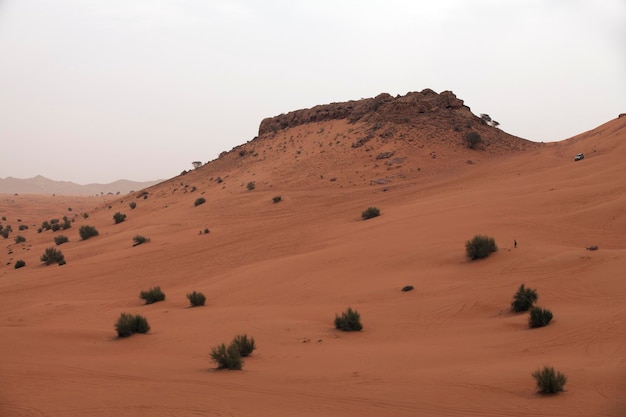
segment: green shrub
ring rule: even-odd
[[[241,357],[246,357],[250,355],[256,348],[254,338],[250,337],[249,339],[245,334],[243,335],[238,335],[232,340],[231,344],[236,346],[238,350]]]
[[[61,229],[61,224],[57,223],[53,223],[52,225],[51,223],[51,229],[54,233],[55,232]]]
[[[280,196],[276,196],[272,198],[273,202],[273,203],[277,203],[281,201],[282,201],[282,197]]]
[[[529,326],[531,328],[535,328],[547,326],[551,322],[553,315],[551,311],[547,309],[543,309],[539,307],[533,307],[530,309]]]
[[[468,257],[472,260],[480,259],[489,256],[493,252],[497,251],[497,247],[495,241],[492,237],[481,235],[475,235],[473,239],[466,242],[466,252]]]
[[[67,242],[69,241],[68,237],[64,235],[59,235],[54,237],[54,241],[57,246]]]
[[[367,220],[372,218],[377,217],[380,215],[380,211],[378,208],[374,207],[369,207],[361,213],[361,216],[363,220]]]
[[[115,324],[115,329],[118,333],[118,337],[126,337],[130,336],[135,333],[146,333],[151,329],[145,317],[138,315],[134,315],[126,313],[122,313]]]
[[[129,205],[130,208],[134,210],[136,207],[136,202],[130,202]]]
[[[14,266],[14,269],[18,269],[25,266],[26,265],[25,261],[21,260],[17,260]]]
[[[466,133],[463,138],[467,144],[470,149],[473,149],[476,145],[482,141],[481,135],[474,131],[473,131]]]
[[[335,322],[335,327],[340,330],[345,331],[358,331],[362,330],[362,325],[360,321],[360,317],[359,313],[355,310],[353,310],[349,307],[346,311],[341,314],[341,316],[336,315]]]
[[[18,226],[18,230],[23,231],[23,230],[27,230],[29,228],[28,225],[22,224]]]
[[[223,344],[216,346],[212,348],[210,355],[213,361],[217,363],[219,369],[241,370],[243,365],[243,360],[240,354],[237,346],[231,343],[228,348]]]
[[[90,238],[91,237],[98,236],[99,234],[95,227],[87,225],[83,225],[85,226],[81,226],[79,230],[79,234],[82,239],[82,240],[86,240]]]
[[[66,230],[70,228],[71,226],[71,220],[66,216],[63,217],[63,222],[61,225],[61,229]]]
[[[198,198],[197,198],[194,203],[194,206],[198,206],[205,203],[207,201],[202,197]]]
[[[14,238],[15,243],[18,244],[26,241],[26,238],[20,235],[19,235]]]
[[[146,304],[151,304],[156,302],[165,300],[165,294],[161,290],[159,286],[151,288],[147,291],[140,291],[140,298],[145,300]]]
[[[137,235],[133,237],[133,242],[134,240],[133,246],[136,246],[150,241],[150,239],[145,237],[141,235]]]
[[[542,394],[555,394],[563,391],[563,387],[567,381],[567,377],[563,374],[555,371],[553,367],[544,366],[544,368],[533,372],[532,377],[536,380],[538,392]]]
[[[517,312],[521,312],[528,311],[533,305],[537,301],[538,297],[536,290],[524,287],[526,286],[522,283],[518,290],[514,296],[511,306],[512,311]]]
[[[192,307],[199,306],[204,306],[206,301],[206,298],[204,294],[200,292],[193,291],[193,292],[186,295]]]
[[[53,247],[48,247],[45,251],[43,255],[41,256],[40,260],[46,264],[44,265],[50,265],[54,263],[59,263],[60,265],[62,261],[64,265],[64,256],[62,252]]]
[[[119,212],[116,212],[113,216],[113,217],[115,224],[118,224],[126,220],[126,215]]]

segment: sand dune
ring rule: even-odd
[[[626,415],[626,245],[626,118],[620,118],[560,143],[538,144],[481,133],[491,141],[483,150],[468,150],[450,130],[422,138],[415,127],[399,127],[391,140],[375,139],[359,149],[351,146],[366,126],[336,120],[298,126],[250,142],[199,169],[147,189],[148,195],[85,197],[2,196],[0,210],[15,231],[4,244],[0,270],[0,416],[621,416]],[[239,371],[216,371],[209,357],[210,348],[243,332],[255,338],[258,348]],[[555,319],[548,327],[528,330],[527,315],[509,312],[510,300],[521,282],[539,291],[538,305],[553,311]],[[45,266],[38,259],[56,234],[36,231],[42,221],[67,214],[76,219],[65,233],[71,240],[60,247],[68,264]],[[532,371],[549,364],[569,376],[565,392],[552,398],[536,395]],[[112,326],[122,311],[146,316],[152,328],[148,334],[118,340]],[[465,256],[464,242],[479,233],[494,236],[500,250],[484,261],[469,262]],[[350,306],[361,312],[364,331],[345,334],[334,329],[334,316]],[[144,306],[138,293],[159,284],[167,296],[166,301]],[[189,309],[185,295],[195,289],[207,295],[207,306]],[[101,235],[80,242],[79,226],[94,225]],[[360,212],[369,206],[379,207],[382,216],[362,222]],[[149,236],[151,242],[133,248],[133,235]],[[118,211],[128,214],[125,222],[115,225],[111,216]],[[21,233],[28,241],[14,245],[12,238]],[[12,268],[18,258],[27,262],[25,268]],[[586,154],[584,161],[572,162],[578,151]],[[376,159],[382,152],[395,152],[391,158]],[[194,201],[202,195],[207,203],[194,207]],[[414,285],[413,292],[400,292],[404,285]],[[249,192],[245,186],[253,180],[256,188]],[[283,201],[273,205],[272,197],[280,195]],[[597,244],[597,252],[584,249]],[[30,227],[18,232],[19,223]]]

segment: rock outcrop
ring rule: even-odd
[[[439,94],[428,88],[420,92],[411,92],[403,96],[394,97],[386,93],[382,93],[375,97],[360,100],[319,105],[312,108],[299,110],[264,119],[261,123],[259,129],[259,136],[292,127],[314,122],[342,119],[346,119],[353,123],[359,121],[371,122],[390,121],[402,123],[411,121],[424,116],[431,118],[437,115],[443,115],[455,119],[462,118],[466,119],[473,117],[469,108],[450,91],[445,91]]]

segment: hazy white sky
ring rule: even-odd
[[[436,91],[451,90],[476,113],[489,113],[510,134],[537,141],[561,140],[593,128],[626,111],[626,1],[622,0],[263,0],[0,0],[0,177],[28,178],[40,174],[53,179],[82,183],[114,181],[118,179],[147,180],[174,177],[196,160],[205,162],[256,136],[261,119],[313,105],[371,97],[385,91],[393,95],[430,88]]]

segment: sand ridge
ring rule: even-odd
[[[250,142],[205,166],[147,189],[147,200],[138,193],[114,197],[2,196],[0,210],[14,230],[0,256],[0,309],[1,331],[0,416],[169,416],[173,415],[294,416],[479,416],[622,416],[626,411],[626,294],[624,290],[626,213],[626,119],[621,118],[555,145],[499,146],[496,141],[482,151],[467,149],[452,129],[443,129],[440,136],[420,137],[416,131],[398,129],[392,139],[375,138],[363,149],[350,146],[367,127],[338,120],[300,126]],[[216,371],[208,356],[210,348],[241,333],[255,337],[258,347],[240,372]],[[545,328],[528,330],[527,317],[507,311],[513,294],[521,282],[539,291],[539,305],[553,310],[555,321]],[[71,241],[60,246],[67,260],[66,266],[43,266],[38,259],[55,234],[36,230],[42,220],[76,214],[72,228],[63,232]],[[569,377],[565,393],[547,399],[536,394],[531,372],[543,365],[552,365]],[[469,262],[464,254],[464,242],[478,232],[494,236],[500,250],[485,261]],[[145,315],[153,330],[119,341],[112,326],[121,312]],[[365,331],[353,335],[334,330],[334,316],[350,306],[360,311]],[[164,302],[143,306],[138,292],[158,284],[168,296]],[[190,309],[185,295],[195,289],[208,295],[206,307]],[[96,226],[100,236],[80,242],[77,228],[85,224]],[[362,222],[360,212],[370,205],[381,208],[382,216]],[[133,248],[132,236],[146,235],[152,242]],[[125,222],[115,225],[111,216],[118,211],[128,214]],[[26,268],[12,269],[16,259],[26,260]],[[396,152],[392,158],[375,160],[381,152]],[[27,242],[14,245],[13,236],[23,234]],[[572,157],[584,151],[587,159],[574,163]],[[30,228],[17,232],[17,217]],[[411,284],[416,290],[404,294],[399,288]],[[198,196],[207,199],[203,205],[193,206]],[[273,205],[272,197],[279,195],[283,201]],[[584,249],[598,244],[598,252]],[[254,180],[255,190],[245,189]]]

